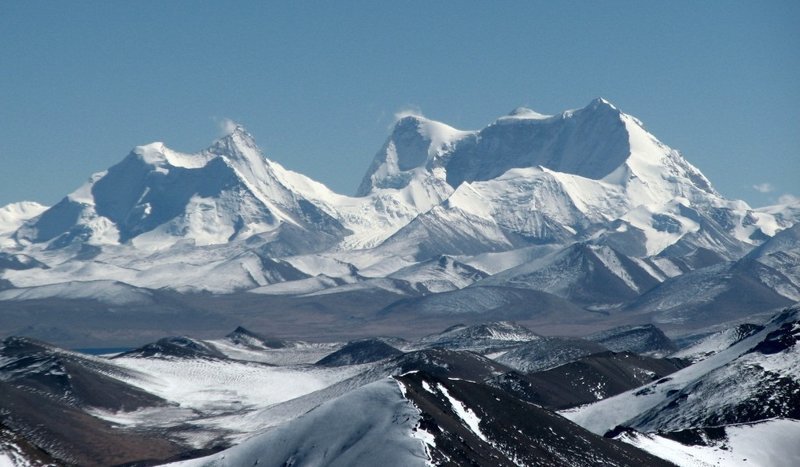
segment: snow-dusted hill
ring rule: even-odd
[[[800,326],[800,309],[796,306],[777,315],[762,330],[743,339],[733,341],[731,346],[669,376],[638,389],[564,413],[566,417],[596,433],[604,433],[619,426],[626,426],[645,432],[668,431],[673,432],[688,429],[756,422],[777,417],[800,419],[800,377],[798,373],[798,330]]]
[[[703,338],[689,346],[671,354],[671,356],[676,358],[687,359],[693,362],[697,362],[724,350],[736,343],[762,330],[763,326],[756,324],[745,323],[713,333]]]
[[[662,378],[686,366],[686,362],[675,359],[660,359],[642,356],[631,352],[623,352],[617,353],[606,351],[584,355],[567,356],[565,351],[555,346],[553,354],[561,360],[559,364],[522,373],[512,372],[493,378],[489,383],[512,393],[524,400],[553,409],[564,409],[598,401]]]
[[[629,351],[644,355],[657,356],[663,356],[668,354],[677,349],[671,340],[657,327],[652,325],[646,325],[632,326],[634,325],[614,328],[595,333],[586,337],[589,340],[596,342],[612,351],[618,352]]]
[[[423,348],[439,348],[469,350],[481,353],[494,350],[517,346],[523,343],[540,340],[541,336],[533,332],[525,327],[515,323],[502,321],[482,324],[473,326],[455,325],[441,332],[421,338],[416,344]]]
[[[498,362],[524,373],[544,370],[558,366],[588,355],[608,351],[602,345],[583,339],[573,338],[541,337],[541,338],[525,342],[509,350],[495,353],[492,357]]]

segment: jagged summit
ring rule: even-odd
[[[617,107],[608,100],[602,97],[598,97],[593,99],[587,107],[592,108],[597,108],[604,107],[612,109],[617,111]]]
[[[243,125],[236,124],[232,131],[226,135],[213,142],[211,146],[202,153],[223,155],[231,157],[239,157],[258,153],[261,159],[266,159],[261,152],[257,145],[254,137],[247,131]]]
[[[441,157],[449,152],[458,140],[467,136],[470,132],[461,131],[443,123],[431,120],[420,115],[405,115],[396,122],[390,135],[382,148],[378,151],[357,192],[357,196],[366,196],[375,189],[388,188],[401,189],[414,183],[415,178],[425,184],[424,178],[442,178],[443,173],[439,170],[443,164]]]

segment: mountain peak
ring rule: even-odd
[[[593,115],[591,116],[600,115],[604,116],[607,115],[616,119],[621,115],[621,111],[607,99],[601,97],[597,97],[588,103],[585,107],[578,109],[565,111],[561,116],[568,118],[580,115]]]
[[[531,109],[526,107],[521,106],[516,108],[500,119],[530,119],[537,120],[546,119],[552,116],[539,113]]]
[[[239,133],[243,133],[241,132],[247,133],[247,132],[244,126],[240,123],[232,121],[228,121],[226,125],[226,129],[228,134]]]
[[[224,136],[213,143],[210,149],[222,148],[228,149],[235,148],[240,150],[244,148],[252,149],[256,149],[257,147],[254,137],[247,131],[243,125],[237,124],[231,122],[231,130]]]
[[[232,131],[227,135],[228,137],[243,141],[256,141],[252,135],[244,126],[240,124],[236,124]]]
[[[399,111],[394,114],[395,120],[395,124],[405,120],[411,121],[416,120],[421,121],[429,119],[423,115],[421,111],[412,109],[407,109]]]
[[[430,119],[420,114],[408,113],[398,115],[398,119],[394,124],[390,138],[396,141],[399,139],[408,138],[421,139],[426,141],[430,144],[442,144],[448,137],[459,134],[463,132],[444,123]]]
[[[245,177],[250,179],[250,183],[257,184],[259,180],[267,180],[265,171],[270,162],[261,151],[252,135],[241,125],[236,125],[229,134],[213,142],[209,148],[201,153],[207,157],[223,156],[233,162],[237,168]]]
[[[598,97],[593,99],[587,107],[592,108],[599,108],[603,107],[615,110],[618,110],[616,106],[614,106],[611,102],[606,99],[602,97]]]
[[[226,118],[219,122],[218,123],[223,137],[228,136],[234,133],[241,132],[247,133],[243,125],[231,119]]]
[[[420,115],[408,114],[397,119],[392,127],[391,135],[396,135],[411,132],[418,132],[420,127],[430,120]]]
[[[374,188],[386,188],[401,189],[406,187],[420,174],[416,172],[431,174],[437,164],[437,159],[443,154],[447,152],[461,139],[473,133],[459,130],[448,125],[425,117],[418,114],[406,113],[400,115],[384,145],[376,155],[357,192],[357,196],[365,196]]]
[[[146,163],[153,165],[163,162],[166,158],[164,153],[166,147],[163,142],[153,142],[148,144],[137,146],[133,149],[132,154],[139,158]]]

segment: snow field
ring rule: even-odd
[[[189,360],[164,359],[119,358],[113,361],[118,365],[148,375],[147,379],[134,379],[127,382],[165,399],[177,403],[181,407],[207,412],[231,411],[231,400],[240,408],[263,407],[295,398],[323,388],[357,373],[361,369],[349,367],[333,369],[305,366],[277,367],[256,363],[246,363],[197,359]]]
[[[727,440],[708,446],[690,446],[653,434],[624,434],[619,439],[682,467],[750,466],[769,467],[795,467],[800,464],[800,421],[785,419],[774,419],[759,423],[726,427]]]

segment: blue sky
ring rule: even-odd
[[[205,2],[201,1],[81,2],[0,1],[0,205],[28,198],[50,204],[80,185],[91,174],[118,162],[136,145],[159,140],[182,152],[202,149],[219,135],[219,125],[226,117],[245,124],[268,156],[343,193],[353,193],[375,152],[381,147],[396,112],[410,107],[462,129],[477,129],[522,104],[546,114],[583,106],[600,95],[643,121],[649,130],[700,168],[725,196],[743,199],[756,206],[774,203],[784,194],[800,195],[800,2],[674,1],[438,2]]]

